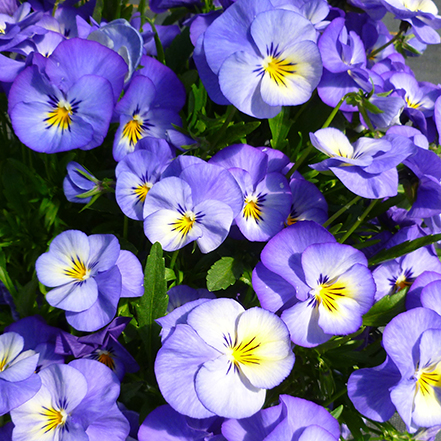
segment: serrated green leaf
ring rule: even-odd
[[[385,296],[372,306],[372,307],[363,317],[363,326],[371,326],[378,327],[387,325],[390,321],[393,318],[400,313],[405,311],[405,299],[408,289],[408,287],[394,294]]]
[[[243,271],[243,263],[231,257],[223,257],[212,265],[207,274],[207,289],[210,291],[224,290],[235,283],[237,279],[239,279]]]
[[[155,349],[159,346],[159,327],[154,320],[165,315],[168,302],[167,289],[165,275],[165,263],[162,248],[157,241],[152,247],[146,263],[144,275],[144,295],[140,297],[135,309],[140,335],[143,343],[146,350],[149,361],[153,362]]]
[[[402,256],[418,249],[422,247],[430,245],[436,242],[441,241],[441,234],[437,234],[433,235],[429,235],[409,241],[406,241],[400,244],[385,250],[381,251],[374,256],[368,261],[370,266],[376,265],[385,261],[394,259]]]

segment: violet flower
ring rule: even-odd
[[[288,326],[293,343],[306,347],[313,347],[325,342],[334,335],[349,334],[358,330],[362,323],[362,317],[371,307],[374,301],[375,285],[371,272],[367,267],[367,260],[362,252],[349,246],[336,243],[335,237],[322,227],[312,221],[303,221],[290,226],[273,237],[264,248],[261,255],[261,261],[253,271],[253,286],[262,305],[273,311],[283,310],[281,318]]]
[[[251,416],[261,408],[265,400],[266,390],[274,387],[281,383],[291,370],[294,362],[294,355],[291,350],[287,328],[277,316],[260,308],[252,308],[246,311],[239,303],[231,299],[222,298],[206,301],[190,311],[184,324],[178,323],[159,351],[155,363],[155,374],[162,394],[166,400],[176,411],[194,418],[207,418],[215,415],[233,418],[243,418]],[[175,373],[180,372],[179,378]]]
[[[316,43],[316,32],[310,21],[296,12],[283,9],[275,9],[269,0],[261,0],[257,2],[249,0],[238,0],[210,25],[204,34],[199,37],[195,52],[195,60],[203,82],[212,98],[221,104],[230,102],[241,111],[257,118],[271,118],[279,113],[282,105],[298,105],[307,101],[320,80],[322,72],[322,64]],[[222,99],[216,100],[218,95]]]
[[[42,385],[38,393],[31,399],[11,412],[11,417],[15,426],[13,430],[13,439],[17,441],[98,441],[106,438],[110,438],[116,441],[125,441],[129,431],[129,423],[117,407],[116,403],[120,390],[119,382],[115,375],[105,366],[93,360],[75,360],[67,365],[54,364],[40,371],[39,375]]]
[[[358,370],[351,374],[348,383],[348,394],[356,409],[363,415],[373,420],[383,422],[388,420],[397,411],[405,423],[408,431],[413,434],[421,427],[427,428],[441,424],[441,406],[438,397],[440,392],[441,376],[441,354],[439,342],[441,337],[441,316],[429,309],[423,308],[416,308],[400,314],[390,321],[383,333],[383,345],[388,356],[383,364],[374,368],[367,368]]]
[[[128,251],[121,251],[118,241],[114,235],[93,235],[89,236],[77,230],[68,230],[57,236],[52,242],[48,252],[42,255],[37,259],[36,266],[37,276],[42,284],[54,288],[46,294],[46,299],[51,305],[65,310],[67,321],[76,329],[90,332],[95,331],[106,325],[114,318],[120,297],[137,297],[143,294],[143,277],[142,268],[136,257]]]
[[[393,135],[385,136],[381,139],[365,138],[360,138],[352,145],[344,134],[335,128],[326,128],[310,134],[311,142],[315,147],[331,158],[309,166],[319,171],[331,170],[347,188],[357,195],[370,199],[377,199],[389,196],[396,196],[398,189],[398,174],[396,166],[415,152],[415,146],[410,140],[402,136]]]

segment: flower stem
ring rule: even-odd
[[[355,198],[350,201],[339,210],[326,221],[323,223],[323,227],[327,227],[328,226],[333,222],[341,215],[346,211],[354,204],[360,200],[361,198],[360,196],[356,196]]]
[[[347,232],[340,240],[339,243],[344,243],[346,240],[356,229],[363,221],[369,213],[374,207],[378,200],[379,199],[374,199],[376,200],[372,200],[370,204],[363,213],[362,215],[357,218],[357,220]]]

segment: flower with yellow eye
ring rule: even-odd
[[[246,418],[260,410],[264,403],[267,389],[271,389],[278,385],[289,375],[294,363],[294,355],[291,349],[288,329],[280,318],[270,312],[257,307],[246,310],[235,300],[223,298],[206,301],[190,311],[185,324],[177,324],[173,332],[164,342],[155,362],[155,371],[159,386],[164,397],[173,408],[184,415],[196,418],[205,418],[215,415],[231,418]],[[179,378],[175,373],[180,372]]]

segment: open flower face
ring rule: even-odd
[[[191,311],[187,319],[187,324],[178,325],[173,333],[165,342],[156,359],[155,370],[159,386],[165,398],[174,409],[183,414],[197,418],[203,418],[215,415],[236,418],[248,417],[258,411],[264,403],[266,390],[277,386],[291,371],[294,361],[294,356],[290,347],[288,329],[276,315],[256,307],[246,311],[233,299],[217,299],[203,303]],[[177,384],[175,373],[177,369],[183,373]]]

